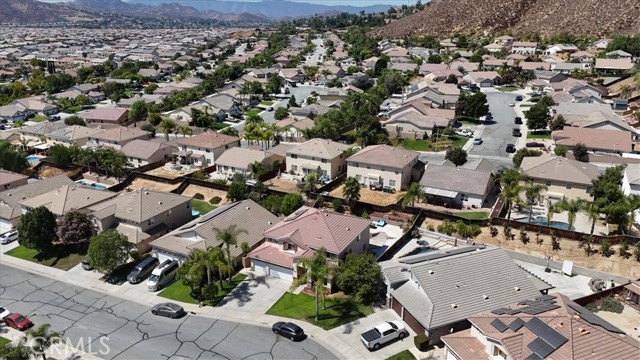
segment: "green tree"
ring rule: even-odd
[[[20,245],[43,252],[50,250],[55,236],[56,224],[56,217],[48,208],[41,206],[28,211],[26,214],[22,215],[18,228],[19,234],[19,240]]]
[[[574,158],[579,161],[585,162],[588,161],[588,152],[586,146],[582,143],[577,143],[573,148],[572,153],[573,151]]]
[[[158,126],[161,122],[163,120],[161,116],[158,113],[154,112],[150,112],[147,118],[147,120],[150,124],[154,126]]]
[[[232,181],[227,192],[226,198],[234,202],[237,201],[243,200],[247,198],[247,190],[244,181]]]
[[[62,216],[58,222],[56,234],[59,240],[67,244],[74,243],[78,243],[91,237],[93,232],[93,226],[91,222],[84,211],[73,209]]]
[[[550,125],[550,130],[554,131],[563,129],[566,123],[566,122],[565,118],[561,115],[559,115],[553,119]]]
[[[87,96],[83,94],[79,94],[81,95],[76,96],[75,100],[75,104],[79,106],[83,107],[90,104],[91,103],[91,99]]]
[[[467,161],[467,152],[461,148],[457,148],[453,147],[455,148],[450,148],[446,150],[445,158],[453,163],[457,166],[461,166],[465,164]]]
[[[69,148],[61,144],[56,144],[51,146],[48,151],[48,155],[53,161],[57,166],[65,167],[70,165],[72,162],[72,154]]]
[[[215,232],[216,240],[220,242],[226,250],[227,264],[231,269],[233,268],[232,264],[232,260],[230,250],[231,245],[237,245],[238,241],[238,236],[241,234],[248,234],[247,230],[239,228],[234,224],[230,225],[224,229],[221,229],[214,227],[213,230]],[[229,281],[231,281],[231,271],[229,271]]]
[[[190,287],[192,297],[199,299],[201,296],[201,290],[204,283],[205,272],[205,268],[202,263],[199,262],[190,258],[181,265],[178,269],[176,273],[176,279],[186,286]]]
[[[50,324],[43,324],[36,328],[28,330],[24,337],[20,341],[29,347],[31,352],[32,356],[41,356],[42,360],[47,360],[45,353],[50,347],[61,342],[61,338],[58,333],[50,329]]]
[[[484,93],[479,92],[472,95],[462,95],[459,100],[463,105],[461,111],[463,115],[473,118],[478,118],[486,115],[489,111],[489,107],[486,96]]]
[[[417,200],[419,203],[422,198],[426,201],[426,195],[422,189],[419,183],[412,182],[407,189],[406,193],[403,195],[402,204],[403,208],[410,204],[412,208]]]
[[[360,199],[360,191],[361,185],[355,177],[348,177],[345,181],[343,190],[342,192],[345,199],[350,206],[354,206],[356,202]]]
[[[526,114],[527,124],[528,129],[532,130],[541,129],[546,129],[550,116],[549,107],[542,103],[543,102],[539,102],[532,106]]]
[[[155,137],[156,133],[156,127],[149,123],[146,123],[140,126],[140,128],[141,130],[146,131],[152,133],[152,137]]]
[[[297,101],[294,95],[291,95],[290,99],[289,97],[288,106],[291,107],[296,107],[298,106]]]
[[[512,159],[512,161],[515,167],[520,167],[521,164],[525,156],[526,157],[538,157],[542,155],[542,152],[540,151],[527,148],[522,148],[518,150],[517,150]]]
[[[146,103],[142,100],[138,100],[133,103],[129,111],[128,116],[129,121],[134,123],[143,120],[147,116],[148,112],[148,108]]]
[[[328,260],[325,248],[321,248],[317,250],[312,258],[301,258],[296,264],[303,267],[307,270],[294,281],[291,288],[295,288],[302,285],[309,285],[315,291],[315,320],[318,321],[319,309],[319,298],[322,298],[324,303],[324,296],[326,292],[327,280],[334,273],[336,266]]]
[[[97,270],[103,273],[108,274],[112,272],[118,267],[124,264],[128,261],[131,244],[126,236],[113,229],[109,229],[91,238],[90,241],[87,256],[92,266]]]
[[[31,349],[22,342],[17,343],[9,343],[4,346],[0,346],[0,358],[10,360],[32,360],[32,353]]]
[[[75,125],[86,126],[86,122],[83,119],[76,115],[72,115],[64,120],[65,125],[70,126]]]
[[[577,213],[582,212],[585,208],[586,204],[585,200],[579,198],[568,200],[564,199],[557,203],[558,208],[563,211],[568,211],[568,224],[570,228],[574,225]]]
[[[176,123],[171,120],[167,119],[163,119],[165,120],[162,120],[158,127],[161,129],[164,135],[166,140],[169,140],[169,133],[173,132],[176,126]]]
[[[287,193],[282,199],[280,206],[280,213],[286,216],[290,215],[292,213],[303,205],[304,205],[304,200],[301,194],[297,193]]]
[[[182,125],[178,127],[177,131],[183,135],[183,137],[186,137],[187,135],[191,136],[193,132],[191,128],[189,126],[185,125]]]
[[[159,86],[155,83],[152,83],[150,84],[144,88],[143,92],[146,94],[152,94],[157,90]]]
[[[7,141],[0,141],[0,168],[5,170],[14,172],[21,173],[26,170],[29,166],[29,162],[27,161],[26,156],[23,152],[19,151],[15,148]]]
[[[557,145],[554,150],[554,153],[555,155],[564,157],[566,154],[568,150],[566,146],[562,145]]]
[[[527,203],[529,207],[529,217],[528,221],[531,222],[533,211],[533,206],[537,199],[538,200],[542,191],[548,188],[546,185],[539,184],[532,181],[528,181],[522,188],[522,192],[523,191],[527,200]]]
[[[335,277],[336,283],[340,289],[344,291],[346,295],[354,295],[364,303],[371,303],[376,297],[380,288],[381,280],[381,269],[374,256],[369,252],[364,254],[348,254],[343,262],[340,263],[335,272]]]
[[[591,223],[590,235],[593,235],[595,229],[595,225],[600,216],[601,212],[601,210],[598,206],[594,201],[585,201],[583,209],[582,209],[585,214],[589,219]]]
[[[276,107],[274,114],[274,118],[277,120],[281,120],[285,118],[289,115],[288,109],[284,107],[278,107],[277,109]]]

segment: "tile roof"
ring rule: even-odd
[[[598,167],[592,164],[582,162],[551,155],[543,155],[539,157],[524,157],[520,167],[525,175],[533,179],[559,181],[586,185],[590,185],[592,180],[599,175]]]
[[[207,131],[200,134],[189,137],[181,138],[175,142],[180,145],[184,145],[192,147],[196,147],[210,149],[215,149],[219,147],[237,142],[241,140],[237,137],[225,135],[214,131]]]
[[[228,149],[220,155],[216,161],[216,166],[228,166],[240,169],[248,169],[250,164],[256,162],[261,163],[270,155],[265,152],[267,151],[248,148],[233,147]]]
[[[315,157],[329,160],[338,157],[351,147],[350,145],[344,144],[329,140],[316,138],[317,139],[312,139],[301,144],[291,148],[287,151],[287,155],[296,154],[294,155]]]
[[[10,183],[20,180],[25,180],[29,177],[27,176],[13,172],[2,169],[0,169],[0,188],[4,185]]]
[[[421,187],[439,189],[463,193],[479,195],[484,195],[487,191],[487,187],[492,178],[491,172],[479,171],[458,167],[454,167],[443,165],[432,165],[428,164],[425,168],[424,173],[419,183]]]
[[[112,199],[90,207],[90,210],[99,214],[109,214],[113,210],[116,218],[137,222],[143,222],[155,216],[162,214],[178,205],[190,202],[191,198],[186,196],[155,190],[142,188],[121,195]],[[105,208],[109,208],[108,212]]]
[[[632,138],[631,133],[627,131],[607,130],[595,128],[589,128],[569,127],[567,126],[563,129],[552,132],[552,138],[556,145],[574,146],[580,143],[584,144],[589,150],[608,150],[629,153],[633,151]]]
[[[370,220],[348,215],[303,206],[292,214],[264,232],[265,238],[280,239],[290,239],[305,248],[316,249],[324,247],[328,253],[339,254],[352,244],[363,231],[369,228]]]
[[[73,125],[53,131],[47,134],[47,136],[56,139],[63,141],[70,141],[87,138],[91,137],[104,131],[106,131],[102,129],[85,127],[86,126]]]
[[[21,201],[29,199],[40,195],[65,185],[70,185],[74,182],[66,176],[62,175],[54,177],[42,180],[15,188],[0,192],[0,218],[10,220],[18,217],[22,215],[21,208],[18,203]]]
[[[95,139],[106,141],[122,142],[124,141],[146,137],[148,138],[151,136],[151,132],[144,131],[137,128],[131,128],[120,126],[115,126],[117,127],[110,128],[94,135],[90,136],[90,138]]]
[[[128,113],[128,110],[123,108],[96,108],[82,115],[85,120],[92,121],[98,120],[114,122],[118,121],[120,118]]]
[[[176,148],[170,144],[166,142],[155,142],[146,140],[136,139],[130,142],[129,142],[123,146],[120,150],[123,153],[128,157],[132,157],[142,159],[148,159],[152,157],[155,153],[163,149],[172,148]]]
[[[458,359],[489,360],[493,358],[486,352],[485,347],[476,336],[472,335],[470,329],[466,329],[446,336],[441,338],[450,351],[454,352]],[[519,358],[514,356],[514,359]]]
[[[64,123],[58,122],[50,122],[42,122],[26,127],[21,128],[17,131],[24,134],[39,135],[46,135],[50,133],[68,127]]]
[[[266,242],[265,242],[252,251],[249,255],[252,259],[259,260],[284,267],[289,269],[293,269],[294,260],[297,258],[304,257],[307,250],[300,248],[294,253],[289,253],[282,250],[282,245]]]
[[[420,153],[399,147],[394,147],[386,145],[372,145],[366,147],[347,159],[348,162],[357,162],[363,164],[367,164],[385,166],[396,168],[403,168],[418,158],[419,154]]]
[[[57,215],[63,215],[72,209],[82,209],[101,202],[116,196],[117,193],[105,190],[99,190],[93,189],[83,186],[72,184],[74,185],[64,185],[56,189],[19,202],[22,205],[32,208],[43,206],[47,208],[53,213]]]
[[[607,59],[605,58],[597,58],[595,64],[595,69],[607,69],[624,70],[628,70],[633,68],[633,64],[630,58]]]

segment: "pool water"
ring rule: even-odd
[[[28,156],[26,159],[30,162],[40,161],[40,157],[36,156]]]
[[[192,217],[196,217],[200,215],[200,211],[196,210],[192,210],[191,213],[192,211]]]
[[[79,180],[75,182],[77,183],[77,184],[95,189],[100,190],[106,190],[108,187],[105,185],[97,183],[90,183],[83,180]]]
[[[575,227],[569,227],[569,224],[564,222],[558,221],[551,221],[548,226],[557,229],[575,231]],[[547,221],[546,217],[537,216],[531,219],[531,224],[541,225],[543,226],[547,226]],[[519,222],[524,222],[524,223],[528,222],[528,217],[522,217],[524,218],[513,219]]]

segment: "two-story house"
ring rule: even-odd
[[[171,160],[173,151],[175,150],[175,146],[167,142],[159,142],[140,139],[136,139],[123,145],[120,150],[128,159],[128,165],[133,168],[137,168],[161,161],[167,162],[167,161]]]
[[[228,177],[233,177],[234,174],[239,173],[245,175],[250,175],[254,176],[257,174],[251,174],[251,165],[257,162],[263,165],[266,170],[277,169],[284,161],[284,156],[270,152],[269,150],[263,150],[248,148],[232,147],[220,155],[216,162],[216,168],[218,173],[222,173]]]
[[[424,171],[424,164],[418,160],[419,153],[399,147],[394,147],[386,145],[371,145],[361,150],[347,159],[347,176],[356,178],[363,185],[377,185],[388,186],[398,191],[406,187],[411,181],[415,181],[419,179]]]
[[[117,126],[90,136],[87,145],[91,147],[109,146],[119,150],[128,143],[137,139],[142,139],[144,140],[152,138],[152,133],[136,128],[129,128],[121,126]]]
[[[226,135],[213,131],[207,131],[194,136],[181,138],[175,142],[178,146],[178,150],[174,151],[173,155],[177,157],[180,163],[184,163],[205,168],[216,164],[216,160],[228,149],[234,147],[240,147],[240,138]]]
[[[55,216],[62,216],[72,209],[79,210],[84,209],[116,196],[117,193],[105,190],[99,190],[80,185],[72,184],[74,185],[65,185],[53,190],[19,202],[23,215],[35,208],[42,206],[47,207]]]
[[[27,185],[28,181],[27,182],[28,176],[24,175],[2,169],[0,169],[0,191],[3,191],[16,188],[23,185]]]
[[[118,125],[125,124],[128,120],[128,114],[129,110],[124,108],[96,108],[80,116],[88,123],[94,123],[114,125]]]
[[[320,176],[328,176],[331,180],[347,171],[345,151],[351,148],[351,146],[324,139],[313,139],[291,148],[287,152],[287,170],[296,174],[305,176],[310,173],[316,173]]]
[[[326,257],[334,260],[343,259],[348,253],[361,254],[368,250],[370,234],[370,220],[358,217],[303,206],[287,217],[264,232],[264,242],[247,255],[251,260],[252,268],[259,273],[292,282],[307,270],[298,263],[298,259],[313,257],[316,251],[322,248],[326,250]]]
[[[536,42],[514,41],[511,46],[511,53],[522,54],[530,55],[535,54],[537,49],[538,43]]]
[[[65,146],[77,145],[78,146],[84,146],[88,142],[89,138],[103,132],[103,129],[85,127],[85,126],[74,125],[61,128],[62,129],[55,130],[46,134],[47,140],[54,144],[61,144]]]
[[[127,236],[129,241],[135,246],[140,253],[151,250],[150,242],[162,235],[192,220],[192,212],[190,204],[191,198],[186,196],[143,188],[126,193],[90,207],[90,217],[97,231],[104,231],[112,228]]]

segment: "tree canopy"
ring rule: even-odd
[[[14,172],[21,173],[26,170],[29,166],[29,164],[24,153],[13,147],[9,142],[5,141],[0,141],[0,168],[5,170]]]
[[[450,148],[446,150],[445,158],[453,163],[457,166],[461,166],[465,164],[467,161],[467,152],[461,148],[457,148],[453,147],[455,148]]]
[[[60,218],[56,232],[58,239],[64,243],[78,243],[91,237],[93,231],[93,227],[91,222],[84,211],[76,210],[74,209],[69,211]]]
[[[90,241],[87,255],[92,266],[97,270],[103,273],[110,273],[118,267],[126,263],[129,258],[129,252],[131,245],[126,236],[113,229],[110,229],[91,238]]]
[[[336,283],[340,289],[349,295],[355,295],[365,303],[371,303],[375,298],[381,285],[381,272],[380,267],[374,257],[371,253],[357,254],[348,254],[345,260],[337,267],[335,277]]]
[[[20,245],[28,248],[35,249],[41,252],[45,252],[51,248],[55,237],[56,223],[56,217],[50,210],[42,206],[33,209],[29,211],[21,217],[19,226],[18,227]]]

